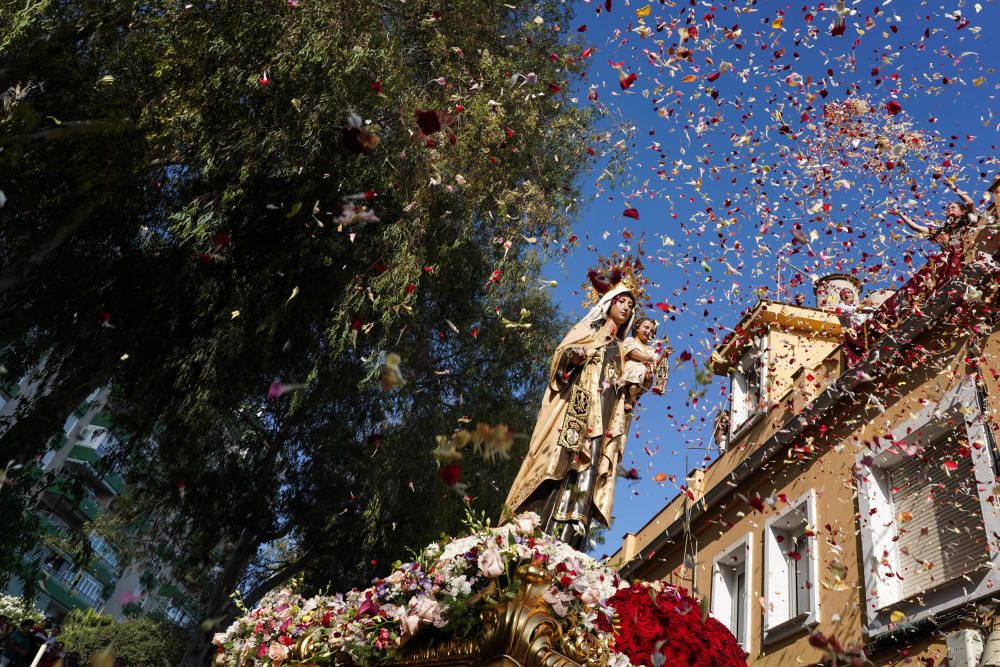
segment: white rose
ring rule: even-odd
[[[526,512],[517,516],[513,522],[518,532],[523,535],[529,535],[534,533],[534,532],[540,524],[540,516],[534,512]]]
[[[478,559],[478,564],[481,571],[487,578],[496,578],[505,572],[505,564],[499,552],[495,549],[490,548],[481,553]]]

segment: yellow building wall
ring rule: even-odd
[[[660,579],[690,588],[699,596],[711,596],[712,569],[715,559],[750,533],[753,537],[752,576],[749,585],[752,603],[750,664],[778,667],[815,664],[824,654],[809,644],[806,631],[767,645],[763,644],[764,577],[763,536],[765,521],[784,506],[780,498],[793,502],[812,489],[816,494],[816,542],[818,552],[820,621],[815,630],[838,639],[845,646],[864,642],[864,567],[860,554],[858,506],[853,482],[855,465],[864,445],[914,417],[929,403],[936,401],[970,372],[963,329],[948,332],[932,331],[916,341],[928,354],[896,363],[899,374],[857,389],[853,405],[835,408],[823,421],[808,428],[788,450],[778,455],[692,524],[690,536],[695,565],[693,575],[684,565],[684,536],[654,554],[643,553],[636,575],[644,579]],[[714,462],[706,472],[704,490],[723,483],[733,468],[841,372],[840,355],[825,341],[793,340],[791,335],[779,331],[774,335],[775,384],[790,383],[789,395],[736,446]],[[676,498],[633,538],[629,550],[636,555],[665,532],[691,502]],[[896,665],[918,657],[933,657],[939,667],[946,653],[943,636],[909,647],[901,646],[876,656],[875,664]],[[999,371],[995,377],[988,369],[983,372],[989,392],[988,414],[1000,420],[1000,333],[994,332],[983,344],[985,364]],[[756,493],[776,503],[762,513],[754,511],[745,500]],[[787,371],[799,363],[816,364],[807,374]],[[834,575],[841,569],[847,573],[843,580]]]
[[[799,386],[798,398],[811,398],[820,393],[825,386],[825,374],[817,372],[824,359],[838,349],[840,344],[839,340],[806,335],[801,332],[783,330],[772,326],[769,336],[769,351],[768,368],[770,379],[768,383],[768,398],[771,405],[780,403],[787,399],[794,384]]]

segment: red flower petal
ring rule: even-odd
[[[902,111],[902,107],[898,102],[894,100],[890,100],[886,105],[887,112],[891,115],[896,115]]]
[[[441,122],[438,113],[432,110],[416,111],[415,114],[416,121],[422,132],[426,135],[430,135],[441,130]]]
[[[623,213],[624,216],[634,219],[639,220],[639,214],[637,210],[633,208],[627,208]]]
[[[451,463],[441,468],[438,472],[439,476],[447,486],[452,487],[456,486],[460,480],[461,472],[461,467],[455,463]]]

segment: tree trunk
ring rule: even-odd
[[[253,533],[248,528],[243,531],[223,569],[217,578],[206,600],[204,614],[206,619],[215,619],[228,617],[231,613],[232,603],[229,597],[230,592],[235,590],[241,575],[245,570],[261,543],[259,536]],[[204,622],[195,631],[188,643],[182,661],[182,667],[203,667],[209,663],[212,636],[217,623],[212,623],[208,628]]]

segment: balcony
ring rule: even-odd
[[[42,561],[39,565],[41,571],[44,575],[42,590],[67,610],[89,608],[102,609],[106,601],[101,596],[102,591],[92,594],[83,590],[81,586],[84,580],[80,571],[70,566],[57,569]],[[32,560],[37,559],[37,554]],[[89,574],[90,578],[95,575]]]
[[[123,479],[112,471],[105,468],[101,465],[101,454],[94,448],[76,444],[71,450],[65,462],[66,469],[91,481],[106,488],[117,495],[122,493],[126,487]]]
[[[55,481],[43,490],[43,493],[54,506],[65,505],[77,511],[87,519],[94,520],[109,509],[109,500],[101,499],[85,486],[81,488],[79,483],[72,475],[58,474]]]
[[[55,514],[51,512],[43,512],[38,513],[42,520],[41,525],[42,531],[45,535],[57,538],[64,538],[69,536],[71,529],[65,521]]]

